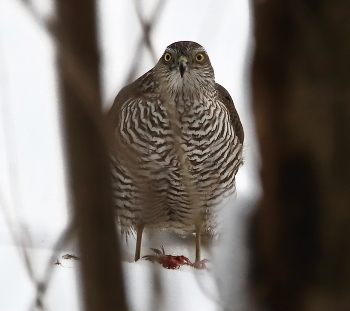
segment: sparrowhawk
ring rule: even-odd
[[[112,179],[114,190],[114,198],[121,231],[125,235],[135,230],[137,237],[135,262],[140,256],[142,233],[145,227],[168,229],[184,235],[196,233],[196,261],[200,260],[201,236],[217,234],[218,216],[221,202],[235,192],[235,175],[243,162],[242,155],[244,135],[243,128],[231,97],[225,88],[215,82],[214,71],[207,53],[203,47],[195,42],[181,41],[169,45],[155,67],[130,84],[126,86],[119,92],[109,113],[113,145],[111,149],[112,161]]]

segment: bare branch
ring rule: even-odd
[[[140,55],[142,55],[144,46],[146,46],[150,51],[153,62],[156,63],[157,61],[157,57],[154,51],[152,41],[150,36],[151,32],[154,28],[162,10],[166,2],[165,0],[158,0],[157,4],[149,20],[150,21],[145,21],[142,14],[140,6],[140,0],[134,0],[135,6],[136,12],[137,10],[137,15],[141,24],[143,33],[141,38],[140,38],[136,49],[134,55],[129,71],[123,84],[126,85],[132,82],[135,78],[137,73],[137,69],[139,68],[139,63]]]

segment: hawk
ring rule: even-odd
[[[142,234],[145,227],[168,229],[183,235],[196,234],[196,261],[200,261],[201,236],[213,236],[217,234],[218,222],[218,214],[223,201],[235,192],[235,176],[243,161],[242,154],[244,135],[243,128],[231,97],[225,88],[215,82],[214,71],[207,53],[203,47],[197,43],[189,41],[181,41],[169,45],[155,66],[135,81],[123,88],[118,94],[108,115],[111,135],[112,178],[115,204],[122,234],[136,233],[137,238],[135,254],[135,262],[140,258]]]

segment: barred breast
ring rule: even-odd
[[[113,158],[113,179],[115,203],[122,232],[127,233],[141,224],[150,227],[170,229],[181,234],[195,232],[195,217],[202,216],[202,233],[216,234],[217,216],[221,202],[235,192],[235,176],[242,163],[242,140],[239,132],[232,121],[233,113],[227,105],[231,99],[225,89],[216,84],[209,95],[205,92],[197,96],[193,94],[189,96],[188,90],[173,93],[170,99],[178,114],[176,120],[170,120],[165,100],[155,92],[146,92],[147,95],[131,97],[119,108],[117,125],[114,134],[119,136],[119,156]],[[190,182],[199,201],[194,205],[190,198],[188,183],[184,180],[181,155],[186,157]],[[149,72],[137,82],[150,89],[158,87],[147,80],[153,72]],[[180,132],[175,134],[171,122],[177,123]],[[181,153],[176,149],[176,142],[180,143]]]

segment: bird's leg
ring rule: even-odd
[[[144,229],[144,225],[142,224],[137,227],[137,237],[135,253],[135,262],[139,260],[140,258],[141,249],[142,235]]]
[[[201,227],[198,223],[196,226],[196,257],[195,262],[199,262],[200,261],[201,253],[200,255],[201,251],[201,231],[200,229]]]

